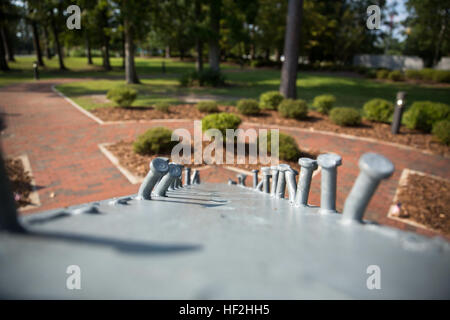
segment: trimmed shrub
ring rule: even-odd
[[[218,129],[222,133],[225,138],[226,136],[226,129],[237,129],[241,122],[241,120],[238,115],[227,113],[216,113],[203,117],[202,122],[202,130],[205,131],[209,129]]]
[[[239,112],[244,115],[255,115],[260,113],[260,110],[259,105],[257,100],[251,99],[242,99],[240,100],[239,100],[236,107]]]
[[[137,95],[137,91],[131,88],[127,87],[118,87],[110,89],[107,93],[107,98],[110,100],[114,101],[118,106],[123,107],[131,106]]]
[[[332,109],[334,104],[336,100],[335,96],[331,95],[319,95],[321,96],[316,96],[313,101],[313,107],[318,111],[323,114],[328,114],[331,109]]]
[[[281,103],[278,108],[278,110],[281,116],[285,118],[291,118],[299,120],[304,119],[306,118],[308,113],[308,109],[306,101],[302,100],[284,99]]]
[[[211,100],[212,101],[201,101],[197,103],[196,107],[198,111],[205,113],[214,113],[219,112],[219,110],[216,102]]]
[[[433,80],[433,76],[435,71],[434,69],[427,68],[423,68],[425,69],[420,70],[422,80],[431,81]]]
[[[420,70],[406,70],[405,73],[406,78],[408,79],[417,80],[421,80],[422,78],[422,74]]]
[[[383,69],[376,71],[376,78],[379,79],[385,79],[387,78],[389,74],[389,70]]]
[[[393,70],[395,71],[391,71],[388,75],[388,79],[392,81],[402,81],[404,80],[404,76],[402,72],[399,70]]]
[[[165,102],[160,102],[156,104],[155,103],[154,109],[155,107],[155,110],[165,113],[170,113],[170,107],[169,103]]]
[[[440,83],[450,83],[450,71],[442,70],[435,70],[432,78],[433,80],[434,81]]]
[[[150,129],[136,139],[133,145],[133,150],[137,153],[143,155],[166,154],[170,154],[173,148],[179,141],[171,141],[172,131],[166,128],[162,127],[158,127]]]
[[[355,109],[347,107],[339,107],[337,108],[333,108],[330,112],[330,120],[334,123],[340,126],[356,126],[360,124],[361,122],[361,117],[359,112]]]
[[[284,98],[282,94],[277,91],[270,91],[263,93],[260,97],[260,108],[263,109],[277,110],[278,106],[282,102]]]
[[[279,132],[279,159],[286,161],[297,161],[301,156],[301,152],[294,138],[292,136]],[[271,144],[271,132],[272,131],[268,130],[267,137],[267,150],[268,154],[271,154],[272,147]],[[259,138],[258,141],[259,144]]]
[[[450,120],[450,106],[446,104],[441,103],[437,103],[429,101],[418,101],[413,103],[403,117],[403,121],[406,126],[411,129],[416,129],[420,130],[424,132],[430,132],[434,123],[441,120]]]
[[[382,99],[372,99],[364,104],[363,109],[364,117],[371,121],[386,122],[390,122],[394,111],[394,105],[390,102],[386,100]]]
[[[180,85],[185,87],[190,86],[210,86],[214,87],[221,86],[225,84],[225,78],[223,74],[219,71],[215,71],[211,69],[207,69],[200,72],[194,71],[190,73],[184,74],[179,78]]]
[[[448,145],[450,144],[450,120],[442,120],[435,123],[434,124],[432,128],[432,132],[435,137],[442,143]]]

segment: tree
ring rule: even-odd
[[[406,40],[405,49],[405,54],[412,54],[420,56],[424,60],[425,66],[430,67],[436,65],[442,56],[450,53],[450,35],[449,31],[450,25],[450,0],[408,0],[406,6],[409,12],[409,18],[406,19],[405,24],[408,36]]]
[[[284,60],[281,74],[280,93],[286,98],[296,99],[296,88],[297,74],[299,50],[300,31],[300,27],[303,4],[303,0],[289,0],[288,6],[284,51]]]
[[[209,60],[210,68],[215,71],[220,71],[220,47],[219,43],[220,33],[220,24],[221,12],[222,0],[209,0],[209,5],[210,9],[209,20],[210,29],[212,33],[209,40]]]

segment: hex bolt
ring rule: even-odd
[[[193,172],[192,176],[191,177],[191,183],[194,184],[199,184],[200,182],[199,171],[195,169]]]
[[[298,174],[298,172],[296,170],[292,169],[285,171],[285,177],[288,189],[289,201],[292,203],[294,203],[296,194],[296,177]]]
[[[262,167],[261,170],[263,177],[263,192],[266,193],[270,193],[270,186],[271,168],[269,167]]]
[[[299,181],[298,182],[295,200],[295,205],[298,206],[307,206],[307,205],[312,177],[313,171],[318,168],[317,161],[309,158],[299,158],[298,162],[301,168],[300,173]]]
[[[191,174],[191,168],[189,167],[185,167],[184,172],[184,186],[187,186],[191,184],[190,178]]]
[[[259,191],[262,191],[263,186],[263,182],[265,181],[261,180],[257,185],[255,189]]]
[[[275,197],[276,193],[278,179],[279,171],[278,166],[272,166],[270,167],[272,179],[270,194],[271,194],[271,197]]]
[[[320,165],[322,169],[321,178],[321,207],[319,213],[325,214],[332,213],[336,213],[336,194],[337,172],[337,166],[342,165],[342,159],[338,154],[323,154],[318,156],[317,161],[318,165]]]
[[[255,190],[258,184],[258,174],[259,170],[255,169],[253,171],[252,169],[253,179],[253,187]]]
[[[242,186],[245,186],[245,182],[247,175],[245,174],[238,174],[237,176],[238,180],[238,184]]]
[[[278,167],[279,172],[278,177],[278,179],[276,189],[276,197],[279,198],[284,198],[286,187],[286,181],[285,172],[289,170],[291,170],[291,168],[289,165],[285,164],[280,164]]]
[[[169,168],[168,162],[161,158],[156,158],[151,161],[149,165],[150,169],[139,189],[137,198],[140,199],[151,200],[151,193],[155,185],[162,176],[168,172]]]
[[[394,166],[392,162],[383,156],[375,153],[366,153],[360,157],[359,164],[360,172],[353,186],[351,191],[344,204],[343,215],[343,222],[361,222],[365,211],[369,202],[382,179],[385,179],[391,176],[394,170]]]
[[[163,176],[163,177],[160,182],[156,187],[154,191],[155,196],[159,196],[163,197],[166,196],[166,193],[168,189],[171,184],[176,178],[180,177],[182,173],[181,169],[179,165],[174,164],[170,163],[172,164],[169,164],[169,168],[167,174]]]

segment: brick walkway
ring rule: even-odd
[[[7,157],[14,157],[26,153],[29,158],[41,202],[41,207],[28,211],[33,212],[125,195],[137,192],[138,185],[132,185],[101,152],[98,147],[100,143],[130,140],[150,127],[162,125],[173,129],[182,128],[192,130],[193,122],[189,120],[172,122],[155,120],[147,123],[122,123],[99,125],[51,90],[52,85],[70,80],[53,80],[33,83],[24,83],[0,89],[0,107],[6,115],[7,127],[2,136],[4,151]],[[351,139],[292,128],[282,128],[281,130],[294,136],[301,147],[341,154],[344,164],[339,168],[337,204],[338,210],[342,210],[343,203],[359,171],[357,164],[359,157],[368,151],[381,153],[394,162],[396,169],[393,177],[381,184],[370,204],[365,217],[385,224],[426,234],[433,233],[388,219],[386,215],[395,193],[400,175],[404,168],[416,170],[450,179],[450,160],[436,155],[428,155],[416,150],[407,150],[384,144]],[[200,178],[204,181],[226,182],[228,177],[235,178],[235,173],[214,167],[203,171]],[[311,204],[319,204],[320,194],[320,181],[319,176],[313,180],[310,199]],[[254,125],[244,123],[243,128],[248,128]]]

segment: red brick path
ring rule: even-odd
[[[145,123],[98,124],[75,108],[50,89],[52,85],[70,80],[54,80],[32,83],[24,83],[0,89],[0,107],[6,115],[7,128],[2,135],[4,152],[8,158],[26,153],[29,157],[42,206],[29,212],[33,212],[125,195],[137,192],[138,185],[132,185],[98,149],[98,143],[113,142],[123,139],[130,140],[152,126],[165,126],[173,129],[182,128],[192,130],[194,124],[191,120],[171,122],[157,120]],[[402,170],[408,168],[421,171],[450,179],[450,160],[436,155],[428,155],[416,150],[407,150],[384,144],[363,141],[293,129],[281,129],[285,132],[295,136],[300,146],[325,152],[334,152],[342,156],[343,163],[338,172],[338,182],[337,209],[342,210],[343,203],[359,171],[357,164],[359,157],[366,152],[376,152],[384,155],[395,163],[396,170],[393,177],[381,184],[370,204],[365,217],[385,224],[426,234],[433,234],[425,230],[419,229],[388,219],[386,215],[395,193]],[[226,182],[228,177],[235,177],[235,173],[220,168],[211,168],[202,172],[201,181]],[[318,175],[313,181],[310,202],[318,205],[320,197],[320,179]],[[252,124],[244,124],[242,128],[250,128]],[[54,197],[49,196],[54,192]]]

